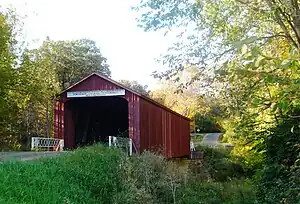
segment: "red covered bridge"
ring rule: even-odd
[[[134,144],[137,153],[147,150],[158,151],[168,158],[181,157],[188,157],[190,154],[190,119],[179,114],[145,96],[111,79],[95,73],[83,79],[62,92],[57,99],[54,109],[54,137],[64,139],[65,143],[65,148],[74,148],[94,142],[105,142],[109,136],[119,136],[131,138]]]

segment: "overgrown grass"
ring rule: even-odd
[[[111,201],[111,195],[122,189],[119,166],[121,159],[120,153],[101,146],[96,146],[78,150],[72,154],[56,158],[47,159],[31,162],[6,162],[0,165],[0,198],[7,203],[28,203],[32,204],[53,203],[106,203]]]
[[[178,168],[160,156],[147,152],[141,155],[129,158],[124,156],[117,150],[109,149],[99,145],[94,146],[77,150],[69,155],[48,159],[44,159],[31,162],[6,162],[0,165],[0,203],[10,204],[21,203],[39,204],[48,203],[115,203],[126,204],[139,203],[143,204],[170,203],[181,203],[185,204],[202,203],[256,203],[255,191],[250,183],[239,181],[222,182],[202,181],[187,171]]]
[[[244,169],[242,163],[238,157],[232,155],[231,153],[231,149],[230,148],[222,147],[223,146],[215,147],[197,146],[195,150],[204,152],[204,158],[206,166],[210,174],[211,178],[215,181],[229,181],[235,179],[242,179],[247,173],[247,169]]]

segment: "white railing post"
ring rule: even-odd
[[[33,136],[31,139],[31,150],[34,150],[35,146],[35,138]]]
[[[193,142],[190,142],[190,151],[196,151],[195,147]]]
[[[132,139],[129,139],[129,156],[132,156]]]
[[[131,156],[133,155],[133,148],[135,148],[134,145],[133,140],[129,138],[122,137],[108,136],[109,138],[109,147],[117,147],[122,149],[126,151],[126,154],[130,154],[128,155]]]
[[[116,148],[117,146],[117,137],[113,136],[113,144]]]
[[[109,147],[111,147],[112,146],[111,141],[111,137],[113,136],[109,136]]]
[[[63,151],[64,145],[64,140],[60,139],[62,140],[59,140],[59,146],[58,144],[59,148],[59,151]]]

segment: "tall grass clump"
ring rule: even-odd
[[[144,152],[143,154],[127,159],[123,167],[126,177],[124,183],[130,184],[132,188],[126,188],[129,191],[134,188],[133,192],[138,192],[143,193],[140,201],[131,202],[131,203],[176,204],[197,204],[201,203],[205,204],[224,203],[238,204],[239,203],[251,204],[256,203],[255,188],[249,181],[241,180],[235,180],[224,182],[218,182],[211,180],[204,181],[189,171],[189,169],[180,168],[175,162],[166,160],[162,157],[149,152]],[[123,200],[120,196],[119,199],[116,203],[122,203]]]
[[[203,203],[207,204],[220,203],[255,203],[255,190],[251,184],[243,181],[218,182],[212,181],[205,181],[200,179],[186,168],[181,168],[173,161],[168,161],[161,156],[148,152],[130,157],[125,156],[119,150],[107,148],[101,145],[96,145],[90,147],[79,149],[66,155],[54,158],[44,159],[28,162],[5,162],[0,165],[0,203],[11,204],[59,204],[63,203],[68,204],[94,203],[107,204],[184,204]]]
[[[205,165],[209,173],[211,178],[215,181],[223,182],[226,181],[230,181],[234,179],[242,179],[247,176],[247,170],[243,165],[240,158],[231,154],[231,149],[229,149],[225,147],[214,147],[198,146],[196,147],[197,151],[202,151],[204,154]]]
[[[60,157],[29,162],[5,162],[0,165],[0,199],[1,203],[26,203],[30,204],[57,203],[112,203],[111,195],[115,194],[122,189],[122,172],[120,172],[119,164],[122,158],[120,152],[106,148],[100,145],[95,146],[76,150],[75,152],[65,156]]]

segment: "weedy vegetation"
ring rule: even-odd
[[[82,148],[68,154],[54,158],[50,158],[24,162],[5,162],[0,165],[0,199],[1,203],[13,204],[18,203],[38,204],[49,203],[98,203],[150,203],[190,203],[252,203],[256,202],[254,186],[250,183],[235,179],[231,181],[222,182],[213,180],[201,180],[198,176],[187,169],[185,170],[178,168],[174,162],[166,160],[161,156],[148,152],[132,157],[127,157],[120,151],[116,149],[110,149],[101,145],[95,145],[90,147]]]

